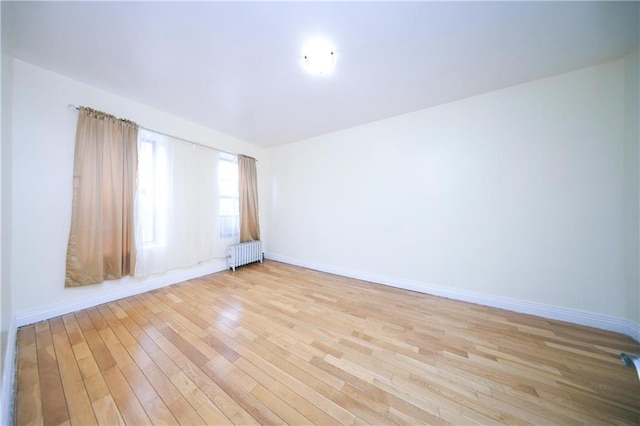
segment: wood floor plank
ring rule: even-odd
[[[97,422],[82,376],[69,341],[64,323],[62,318],[53,318],[50,322],[55,351],[57,356],[64,393],[68,408],[71,423],[79,425],[88,424],[93,424]]]
[[[623,335],[364,282],[270,261],[232,271],[208,275],[18,329],[14,424],[400,424],[640,424],[640,384],[634,372],[620,364],[619,352],[640,353],[640,344]]]
[[[293,425],[309,424],[310,420],[303,415],[293,407],[290,406],[263,386],[259,384],[252,390],[251,394],[253,395],[273,411],[277,415],[285,421],[285,423]]]
[[[92,402],[93,409],[99,424],[104,425],[124,425],[126,424],[116,404],[111,395],[109,394]]]
[[[172,413],[180,424],[187,425],[203,425],[207,423],[205,421],[189,403],[188,401],[181,396],[179,399],[171,403],[169,407]]]
[[[174,425],[178,423],[177,419],[173,415],[170,410],[161,398],[158,397],[146,402],[142,404],[147,414],[154,425]]]
[[[185,355],[166,338],[160,333],[155,330],[153,324],[149,323],[146,330],[153,334],[158,333],[157,341],[159,345],[159,350],[152,352],[151,356],[154,360],[169,377],[172,377],[183,371],[190,379],[199,384],[199,387],[205,391],[210,398],[229,418],[244,419],[250,418],[255,421],[239,403],[231,396],[234,393],[229,393],[221,389],[215,381],[211,380],[209,376],[203,373],[201,367],[194,364],[192,360]],[[164,325],[156,318],[151,318],[154,314],[149,311],[145,311],[146,306],[143,304],[134,305],[140,311],[146,313],[151,320],[161,326]]]
[[[43,424],[59,425],[64,424],[69,421],[69,414],[66,401],[64,396],[61,376],[48,320],[35,324],[39,380],[42,405]]]
[[[34,324],[22,328],[18,330],[17,343],[17,350],[20,355],[17,360],[17,391],[15,407],[15,423],[27,425],[36,424],[42,424],[42,405],[40,389],[40,379],[38,369],[37,350]]]
[[[219,409],[195,383],[182,371],[181,371],[172,376],[171,380],[204,420],[208,424],[214,424],[218,425],[227,424],[231,424],[230,420]]]
[[[76,313],[76,319],[82,331],[85,340],[100,370],[104,371],[109,369],[116,365],[116,362],[94,326],[89,316],[87,311],[80,311]]]
[[[146,424],[151,424],[151,422],[139,401],[127,382],[117,365],[103,371],[104,377],[111,394],[122,416],[126,423],[139,425]]]

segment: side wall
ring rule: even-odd
[[[272,184],[269,256],[275,259],[418,290],[447,295],[466,295],[468,300],[501,300],[571,311],[584,318],[594,315],[628,324],[639,322],[633,306],[628,304],[624,270],[624,178],[624,150],[625,60],[620,60],[295,143],[271,149]]]
[[[0,254],[0,376],[0,424],[9,424],[12,399],[13,369],[15,349],[15,325],[13,321],[13,313],[11,285],[11,241],[12,237],[11,222],[11,173],[12,169],[11,158],[12,134],[12,104],[13,64],[8,52],[10,41],[9,37],[11,33],[6,22],[2,22],[2,11],[4,7],[4,1],[0,5],[0,21],[2,25],[1,43],[2,49],[0,62],[1,76],[1,103],[0,126],[1,130],[0,161],[0,233],[1,237]]]
[[[13,230],[12,261],[13,303],[18,325],[85,307],[87,299],[99,304],[115,295],[120,297],[185,278],[224,269],[224,260],[190,270],[181,271],[145,281],[126,279],[78,288],[64,289],[66,247],[70,225],[72,193],[72,179],[77,112],[68,108],[69,104],[84,105],[136,121],[142,126],[189,140],[210,145],[223,150],[247,154],[258,159],[259,179],[262,174],[264,150],[217,132],[110,93],[98,89],[18,60],[14,60],[13,140]],[[262,182],[260,197],[265,194],[266,182]]]
[[[627,287],[627,311],[630,317],[635,319],[636,324],[640,324],[640,148],[640,83],[640,60],[639,49],[637,49],[625,59],[625,142],[624,146],[625,186],[625,211],[625,276]]]

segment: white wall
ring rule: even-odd
[[[0,135],[2,144],[0,146],[0,189],[2,186],[2,147],[5,143],[5,131],[2,125],[5,114],[7,114],[8,107],[10,103],[5,102],[6,93],[5,82],[5,68],[8,68],[4,59],[4,49],[3,47],[0,57],[1,82],[0,87]],[[2,278],[2,247],[0,244],[0,378],[2,377],[3,367],[3,362],[6,345],[6,332],[7,322],[3,321],[8,309],[4,309],[3,300],[3,289],[5,284]],[[0,197],[0,241],[3,241],[2,234],[2,197]],[[2,3],[0,3],[0,23],[2,16]],[[2,406],[0,406],[0,419],[2,419]],[[0,45],[2,41],[1,32],[0,33]]]
[[[72,192],[72,176],[77,112],[69,110],[68,104],[84,105],[136,121],[142,126],[228,151],[244,153],[258,159],[259,179],[262,172],[264,150],[257,147],[143,105],[70,79],[18,60],[14,60],[13,145],[13,229],[12,262],[13,302],[16,315],[42,308],[70,302],[81,298],[96,297],[140,284],[129,280],[109,281],[104,284],[64,289],[66,247],[70,225]],[[263,196],[267,184],[263,182],[261,189]]]
[[[11,207],[13,240],[9,268],[12,279],[12,310],[17,314],[135,285],[126,281],[64,290],[64,264],[71,206],[71,175],[77,114],[67,109],[69,103],[86,105],[131,119],[156,130],[258,158],[261,178],[261,224],[270,253],[291,259],[334,266],[402,280],[581,310],[640,322],[638,289],[629,273],[634,264],[625,250],[634,240],[624,236],[638,226],[627,206],[635,203],[629,177],[637,176],[637,166],[625,155],[633,146],[633,106],[638,102],[625,85],[633,71],[633,60],[617,61],[432,108],[265,151],[222,134],[17,60],[13,60],[13,149],[8,177],[3,163],[2,184],[13,183],[3,194],[3,210]]]
[[[438,287],[520,300],[637,321],[627,303],[623,267],[623,225],[624,61],[620,60],[295,143],[271,149],[272,186],[269,247],[272,257],[308,265],[324,265],[325,269],[354,271],[385,281],[411,282],[426,289]]]
[[[9,423],[12,384],[13,380],[13,357],[15,345],[14,339],[15,335],[12,329],[13,312],[11,286],[10,246],[11,242],[11,160],[12,128],[11,124],[12,112],[12,64],[11,59],[8,55],[9,39],[9,32],[3,21],[1,39],[2,52],[0,62],[1,76],[0,93],[1,104],[0,125],[1,131],[0,162],[0,187],[1,191],[0,204],[0,345],[0,425]],[[0,5],[0,22],[2,22],[2,10],[5,4],[3,1]]]
[[[640,148],[640,110],[639,105],[640,81],[640,58],[638,48],[625,59],[625,141],[624,148],[625,184],[625,236],[625,276],[627,288],[627,311],[629,316],[635,319],[636,323],[640,325]]]

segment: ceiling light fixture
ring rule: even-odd
[[[334,46],[329,42],[323,39],[317,38],[308,42],[305,46],[303,52],[305,66],[308,71],[314,74],[328,74],[334,67],[336,60],[336,51]]]

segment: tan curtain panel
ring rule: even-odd
[[[240,236],[240,242],[256,241],[260,239],[259,217],[258,210],[258,196],[257,181],[256,160],[250,157],[242,155],[238,155],[239,191]]]
[[[134,240],[134,200],[137,172],[137,141],[138,127],[135,123],[84,107],[80,107],[76,138],[73,187],[72,221],[67,251],[65,287],[72,287],[100,283],[106,280],[117,279],[134,273],[136,254]]]

